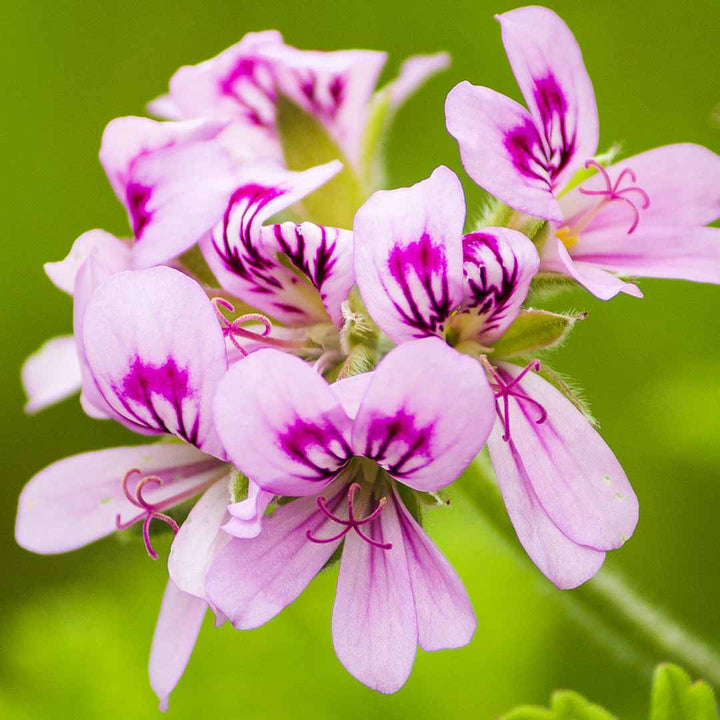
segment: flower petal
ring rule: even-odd
[[[531,215],[560,222],[562,215],[553,191],[552,168],[546,156],[542,138],[534,120],[525,108],[514,101],[488,88],[476,86],[464,81],[453,88],[447,97],[445,107],[447,130],[458,142],[463,166],[472,179],[484,189],[511,207]]]
[[[266,509],[274,497],[274,493],[269,493],[263,490],[253,481],[248,481],[248,494],[245,500],[231,504],[227,508],[231,518],[222,526],[223,532],[238,538],[250,538],[255,537],[260,533]]]
[[[394,502],[389,502],[377,519],[363,527],[363,531],[379,543],[391,543],[391,549],[382,549],[371,545],[353,531],[347,534],[341,561],[332,620],[333,645],[339,660],[350,674],[369,687],[381,693],[392,693],[401,688],[409,677],[415,658],[418,635],[416,615],[411,582],[400,523]]]
[[[404,506],[395,488],[393,498],[399,520],[408,566],[417,619],[419,645],[426,651],[461,647],[469,643],[476,629],[477,623],[468,595],[461,581],[450,564]]]
[[[229,472],[207,489],[192,509],[173,541],[168,560],[168,568],[170,579],[183,592],[205,599],[205,577],[208,569],[217,552],[229,541],[228,535],[220,531],[222,523],[227,519],[227,508],[230,501],[228,486]]]
[[[352,442],[356,454],[374,459],[394,477],[413,488],[425,491],[436,490],[453,482],[483,447],[494,422],[493,396],[481,367],[477,361],[452,349],[436,337],[401,344],[388,353],[374,372],[353,425]]]
[[[213,427],[211,405],[216,386],[227,367],[224,338],[214,310],[202,289],[196,282],[179,272],[164,266],[147,270],[123,272],[111,277],[96,290],[85,312],[83,338],[88,364],[99,390],[107,402],[129,427],[142,433],[171,433],[224,460],[224,453]]]
[[[584,64],[580,48],[568,27],[556,13],[544,7],[524,7],[496,16],[501,25],[503,42],[514,73],[529,109],[543,133],[548,149],[548,156],[554,190],[561,190],[584,161],[595,156],[599,137],[598,115],[593,87]]]
[[[442,165],[427,179],[409,188],[376,192],[357,212],[354,225],[355,272],[359,288],[369,312],[384,332],[396,342],[442,333],[449,316],[462,299],[462,233],[465,216],[465,203],[461,184],[453,172]]]
[[[70,335],[52,338],[44,343],[40,348],[29,356],[23,364],[21,374],[23,387],[27,398],[25,413],[32,414],[62,400],[79,391],[82,385],[82,376],[74,337]]]
[[[114,448],[75,455],[56,462],[42,470],[27,483],[20,496],[15,534],[18,544],[31,551],[42,554],[53,554],[75,549],[117,531],[116,519],[119,515],[124,524],[133,518],[141,519],[145,515],[125,497],[121,480],[130,469],[138,468],[143,476],[156,475],[165,481],[162,486],[149,485],[144,493],[150,503],[161,504],[177,496],[179,502],[200,492],[221,466],[218,462],[190,446],[174,444],[153,444],[138,446]]]
[[[131,258],[131,251],[128,245],[111,234],[99,229],[94,229],[84,233],[76,239],[68,255],[62,261],[45,263],[44,269],[50,280],[61,290],[71,295],[73,294],[77,273],[90,254],[95,254],[98,260],[112,272],[116,272],[130,268]]]
[[[391,109],[396,110],[426,82],[434,75],[448,68],[451,62],[450,55],[446,51],[432,54],[410,56],[401,65],[397,77],[379,92],[387,92],[390,97]]]
[[[218,431],[232,461],[246,476],[268,492],[288,496],[315,495],[331,482],[352,454],[350,443],[350,420],[328,384],[321,376],[299,358],[273,349],[258,350],[233,366],[221,382],[215,399],[214,410]]]
[[[236,180],[236,172],[233,161],[217,137],[227,123],[209,120],[160,123],[144,118],[127,117],[115,120],[105,129],[100,157],[117,195],[128,211],[135,238],[134,261],[137,267],[147,267],[167,261],[188,249],[221,218]]]
[[[168,709],[169,696],[184,672],[193,650],[207,609],[207,604],[201,599],[180,590],[169,580],[163,597],[160,611],[153,638],[149,664],[150,685],[160,701],[160,710],[164,712]]]
[[[555,525],[543,507],[535,492],[524,461],[532,462],[532,457],[523,459],[512,441],[506,443],[502,438],[502,425],[498,422],[491,435],[488,444],[493,465],[507,510],[520,542],[536,566],[560,589],[571,589],[580,585],[595,575],[604,561],[606,553],[574,543]]]
[[[333,535],[337,526],[318,508],[315,496],[294,500],[280,507],[264,519],[262,530],[258,536],[250,539],[232,539],[217,556],[207,575],[206,590],[208,597],[228,618],[236,629],[252,629],[263,625],[296,599],[331,556],[341,541],[319,543],[308,540],[308,533],[315,537],[328,537]],[[346,482],[340,481],[326,491],[328,509],[335,514],[344,502],[347,488]]]
[[[538,253],[532,242],[522,233],[506,228],[484,228],[480,231],[465,235],[463,241],[465,288],[464,313],[457,318],[461,320],[466,312],[470,317],[468,328],[472,328],[474,334],[484,345],[490,345],[500,338],[516,318],[527,295],[531,281],[539,267]]]
[[[556,389],[536,373],[529,373],[515,385],[515,390],[542,406],[547,414],[545,422],[538,422],[538,410],[530,403],[513,396],[510,400],[509,423],[511,438],[522,460],[530,483],[544,509],[557,527],[570,539],[579,544],[606,551],[620,547],[633,533],[638,517],[638,501],[625,473],[609,447],[575,406]],[[518,366],[501,363],[497,372],[507,385],[522,371]]]

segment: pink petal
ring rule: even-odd
[[[451,62],[450,55],[444,51],[432,54],[412,56],[406,59],[400,67],[397,77],[382,90],[389,93],[391,108],[396,109],[403,104],[426,82],[434,75],[448,68]]]
[[[250,539],[232,539],[218,555],[207,574],[206,589],[208,597],[230,620],[236,629],[252,629],[263,625],[295,600],[326,563],[341,541],[317,543],[308,539],[307,534],[320,538],[333,536],[339,527],[317,508],[315,496],[298,499],[281,506],[265,519],[262,530],[258,536]],[[343,504],[347,488],[346,483],[339,481],[326,491],[328,509],[336,513]]]
[[[357,212],[354,225],[355,272],[359,288],[369,312],[384,332],[396,342],[442,333],[448,318],[463,298],[462,271],[462,233],[465,216],[465,205],[462,187],[457,177],[447,168],[441,165],[429,178],[409,188],[376,192]]]
[[[564,535],[550,518],[535,493],[525,464],[532,464],[532,458],[521,456],[512,442],[505,442],[502,438],[502,425],[498,422],[491,435],[488,444],[493,465],[507,510],[520,542],[532,560],[545,576],[561,589],[571,589],[580,585],[595,575],[604,561],[606,553],[577,544]]]
[[[341,561],[332,620],[333,645],[339,660],[350,674],[369,687],[381,693],[393,693],[402,687],[410,675],[416,652],[418,629],[412,587],[401,527],[394,502],[388,502],[379,518],[362,528],[374,541],[393,544],[390,549],[382,549],[372,546],[353,531],[347,535]]]
[[[595,296],[602,300],[608,300],[623,292],[634,297],[642,298],[643,294],[635,284],[626,282],[604,270],[593,262],[575,261],[561,241],[555,237],[550,237],[545,243],[541,265],[542,269],[567,275],[573,278]]]
[[[368,386],[374,374],[373,372],[368,372],[356,375],[339,380],[332,384],[332,391],[341,403],[343,408],[349,417],[354,420],[357,415],[359,408]]]
[[[438,338],[427,338],[405,343],[390,351],[377,367],[365,393],[353,427],[352,442],[356,454],[374,459],[393,476],[405,484],[422,491],[436,490],[453,482],[483,447],[494,422],[493,396],[482,369],[476,360],[453,350]]]
[[[70,335],[51,338],[27,358],[23,364],[21,374],[23,387],[27,398],[25,413],[32,414],[62,400],[79,391],[82,385],[82,377],[74,337]]]
[[[228,536],[220,531],[222,523],[227,519],[227,508],[230,501],[228,486],[229,471],[207,489],[192,509],[173,540],[168,561],[168,568],[170,579],[183,592],[205,599],[205,576],[216,554],[229,540]]]
[[[538,423],[539,411],[532,403],[510,399],[509,422],[510,434],[534,491],[547,514],[561,531],[574,542],[604,551],[620,547],[633,533],[638,517],[638,501],[624,471],[608,446],[576,407],[555,388],[535,373],[530,372],[515,386],[516,390],[542,406],[548,415],[546,421]],[[506,383],[519,375],[520,367],[503,363],[497,370]]]
[[[173,444],[153,444],[139,446],[115,448],[80,454],[63,459],[43,469],[28,482],[20,496],[16,527],[16,539],[19,545],[35,553],[52,554],[73,550],[116,531],[116,519],[119,514],[123,523],[144,517],[142,511],[129,502],[122,490],[121,481],[129,469],[138,468],[143,476],[156,475],[165,481],[162,486],[148,485],[144,495],[151,503],[162,504],[177,496],[179,502],[200,492],[221,466],[218,462],[190,446]],[[128,489],[133,489],[132,480]]]
[[[224,458],[224,452],[215,433],[211,412],[211,403],[217,384],[227,368],[224,338],[214,310],[202,289],[195,281],[175,270],[160,267],[147,270],[123,272],[111,277],[96,290],[85,312],[83,324],[83,341],[89,367],[99,390],[106,401],[128,426],[137,431],[151,434],[171,433],[220,458]]]
[[[472,179],[484,189],[511,207],[531,215],[560,222],[562,215],[554,194],[553,178],[544,151],[543,142],[535,121],[521,105],[489,88],[474,86],[465,80],[453,88],[447,97],[445,107],[447,130],[458,142],[463,166]]]
[[[254,482],[248,480],[248,494],[245,500],[231,504],[227,509],[231,517],[222,527],[224,532],[235,537],[245,539],[255,537],[260,533],[266,509],[274,497],[274,493],[269,493],[263,490]]]
[[[480,342],[489,346],[500,338],[517,317],[528,293],[531,281],[539,267],[538,253],[532,242],[522,233],[506,228],[485,228],[480,231],[466,235],[463,239],[465,290],[464,311],[469,314],[469,325]]]
[[[426,651],[461,647],[469,643],[475,631],[477,623],[468,595],[461,581],[450,564],[404,506],[396,490],[393,490],[393,501],[398,515],[408,566],[417,619],[419,645]]]
[[[162,601],[160,612],[154,633],[149,665],[150,685],[160,701],[160,711],[167,711],[169,695],[182,677],[195,645],[208,605],[201,599],[180,590],[169,579]]]
[[[566,24],[551,10],[541,7],[524,7],[496,16],[501,25],[503,42],[515,76],[528,106],[550,149],[553,169],[552,176],[554,190],[561,190],[584,162],[596,154],[599,133],[597,110],[593,87],[585,67],[579,46]]]
[[[71,295],[73,294],[77,273],[90,254],[94,254],[100,263],[112,273],[130,268],[131,252],[126,243],[120,240],[113,235],[102,230],[95,229],[86,232],[76,239],[68,255],[62,261],[45,263],[44,269],[49,278],[58,288]]]
[[[300,358],[275,350],[258,350],[233,366],[221,382],[215,399],[214,412],[219,434],[233,463],[249,478],[266,491],[285,496],[317,495],[335,476],[352,454],[350,443],[350,420],[325,380]]]

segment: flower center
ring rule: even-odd
[[[376,509],[363,519],[356,518],[354,505],[356,492],[362,488],[359,483],[352,483],[349,487],[347,496],[348,504],[348,519],[342,519],[328,509],[326,498],[319,496],[316,501],[319,508],[328,518],[339,525],[343,526],[339,533],[329,538],[315,538],[308,529],[306,536],[309,540],[315,543],[330,543],[341,539],[353,529],[365,542],[378,549],[388,550],[392,548],[392,544],[378,542],[364,533],[361,527],[370,523],[378,518],[382,512],[387,502],[387,498],[383,497],[379,500]]]

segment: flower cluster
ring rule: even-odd
[[[164,526],[175,533],[168,560],[169,579],[153,641],[149,677],[163,707],[185,668],[207,609],[242,631],[260,626],[293,602],[319,571],[340,561],[331,633],[338,658],[352,675],[381,693],[395,692],[409,677],[418,645],[428,651],[467,645],[477,626],[471,603],[458,576],[422,528],[420,507],[443,503],[440,495],[487,446],[504,502],[520,542],[533,562],[559,588],[574,588],[597,573],[607,552],[620,547],[635,530],[639,504],[622,468],[570,388],[537,357],[563,340],[578,318],[528,307],[534,291],[578,283],[601,299],[641,292],[627,276],[666,277],[720,283],[720,229],[705,227],[720,216],[720,157],[697,145],[668,145],[619,162],[598,153],[598,121],[594,95],[579,49],[567,26],[548,9],[528,6],[499,16],[503,41],[528,109],[488,88],[461,83],[447,95],[446,118],[469,176],[494,197],[480,222],[466,234],[466,202],[458,176],[443,166],[413,187],[379,191],[382,141],[399,104],[448,61],[444,54],[409,58],[394,81],[375,90],[386,55],[367,51],[311,52],[288,47],[277,32],[252,33],[213,59],[178,70],[150,110],[165,121],[134,117],[113,120],[103,135],[100,157],[113,189],[127,210],[133,237],[128,241],[94,229],[77,239],[66,259],[45,265],[50,280],[74,298],[73,335],[51,340],[27,361],[22,373],[32,412],[79,390],[84,411],[162,441],[86,453],[62,460],[37,473],[21,494],[16,529],[17,542],[36,553],[65,552],[137,523],[149,555],[158,558],[151,537]]]

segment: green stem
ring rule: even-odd
[[[652,672],[653,665],[660,661],[669,660],[676,662],[720,689],[720,656],[717,651],[666,614],[659,610],[629,586],[619,574],[604,567],[594,578],[575,590],[561,592],[560,597],[566,612],[615,653],[617,657],[648,674]],[[482,454],[455,485],[471,502],[486,522],[502,540],[520,556],[527,559],[509,520],[489,460]]]

